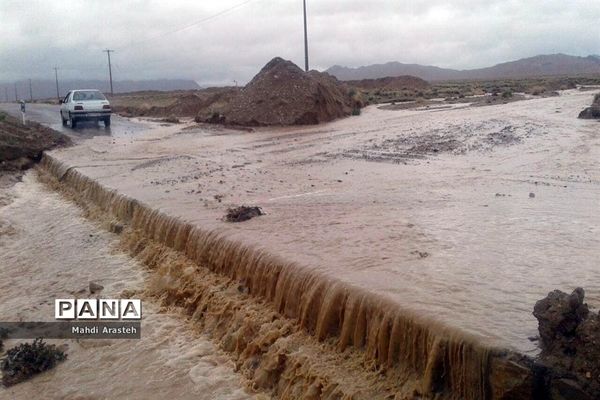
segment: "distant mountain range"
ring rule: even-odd
[[[585,57],[580,57],[561,54],[554,54],[550,55],[540,55],[509,62],[498,64],[494,66],[480,69],[464,70],[447,69],[434,66],[427,66],[416,64],[405,64],[397,62],[391,62],[384,64],[376,64],[354,68],[350,68],[336,65],[325,71],[341,80],[350,80],[373,79],[391,76],[412,75],[428,81],[459,80],[484,80],[508,78],[524,78],[538,76],[569,75],[600,74],[600,56],[592,55]]]
[[[184,90],[191,90],[200,89],[200,87],[194,80],[174,79],[159,79],[157,80],[141,80],[137,81],[131,80],[117,81],[113,81],[113,88],[115,93],[121,93],[139,91],[148,91],[152,90],[161,91]],[[59,91],[61,96],[65,96],[69,90],[78,88],[83,89],[98,89],[105,93],[110,93],[110,86],[108,81],[104,80],[59,80]],[[34,99],[56,98],[56,85],[55,81],[49,80],[32,80],[31,88]],[[15,101],[15,83],[11,82],[0,82],[0,101],[10,100]],[[16,82],[17,95],[18,99],[30,100],[29,80]]]

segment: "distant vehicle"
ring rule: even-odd
[[[66,126],[68,121],[74,129],[79,121],[103,121],[106,128],[111,125],[111,107],[109,102],[106,98],[99,90],[87,89],[85,90],[71,90],[60,102],[61,106],[60,111],[62,123]]]

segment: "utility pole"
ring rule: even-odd
[[[15,102],[18,102],[18,95],[17,84],[15,81],[14,85],[15,97]]]
[[[30,98],[30,102],[33,102],[32,81],[33,80],[29,79],[29,86]]]
[[[110,53],[113,52],[114,52],[114,50],[106,49],[107,50],[102,50],[107,53],[108,59],[109,74],[110,84],[110,90],[112,96],[113,94],[113,90],[112,73],[111,64]]]
[[[307,73],[309,70],[308,49],[307,25],[306,1],[307,0],[303,0],[304,21],[304,37],[305,57],[305,69]]]
[[[57,99],[60,101],[59,85],[58,80],[58,74],[57,76],[58,67],[55,66],[54,68],[55,72],[56,90]]]

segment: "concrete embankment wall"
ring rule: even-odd
[[[40,176],[81,204],[100,214],[122,233],[122,241],[129,252],[143,260],[156,274],[148,292],[168,305],[180,307],[221,343],[222,347],[237,358],[240,370],[257,388],[268,392],[277,398],[381,398],[529,399],[543,396],[543,383],[529,360],[511,352],[487,347],[474,338],[411,313],[384,298],[256,249],[163,213],[136,199],[130,198],[106,187],[50,155],[45,154],[39,167]],[[310,357],[299,357],[302,337],[322,344],[321,351],[335,353],[331,358],[339,361],[339,369],[321,367]],[[353,359],[355,370],[365,369],[367,388],[344,382],[342,375],[355,373],[342,368]],[[373,397],[373,393],[385,393],[380,397]]]

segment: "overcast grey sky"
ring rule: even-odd
[[[105,78],[107,61],[103,48],[113,48],[114,79],[190,78],[202,83],[230,83],[234,80],[243,83],[254,75],[262,65],[275,56],[290,59],[301,66],[303,61],[302,0],[253,0],[225,14],[198,25],[169,34],[165,34],[239,4],[244,0],[0,0],[0,80],[35,78],[53,79],[53,65],[59,65],[62,78]],[[391,61],[426,64],[462,69],[482,67],[537,54],[564,53],[575,55],[600,54],[600,0],[407,0],[307,0],[308,7],[311,68],[325,69],[335,64],[354,66]]]

